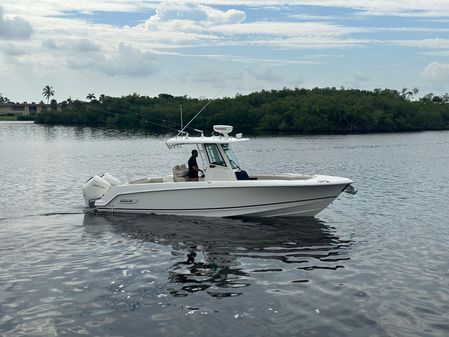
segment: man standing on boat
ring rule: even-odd
[[[189,174],[189,180],[192,181],[199,181],[198,172],[201,172],[204,176],[204,172],[200,169],[199,170],[196,158],[198,157],[198,151],[196,150],[192,150],[192,155],[188,161],[188,165],[189,171],[188,176]]]

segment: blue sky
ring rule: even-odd
[[[233,96],[237,93],[243,94],[263,89],[275,89],[301,87],[342,87],[366,89],[385,88],[397,89],[417,87],[422,95],[431,92],[438,94],[449,92],[449,0],[419,0],[409,3],[397,0],[321,0],[254,0],[250,1],[218,0],[199,1],[67,0],[3,0],[0,4],[0,93],[14,101],[37,101],[42,99],[41,90],[46,84],[54,87],[56,100],[83,99],[90,93],[118,96],[133,93],[152,96],[161,93],[199,97],[213,97],[220,88],[220,96]]]

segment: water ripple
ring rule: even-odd
[[[448,266],[449,214],[446,197],[449,193],[448,148],[449,132],[431,132],[411,134],[255,138],[252,143],[238,145],[242,166],[250,172],[266,167],[274,170],[312,172],[349,176],[355,180],[359,193],[355,196],[342,195],[315,219],[214,219],[156,216],[84,216],[80,187],[90,174],[108,171],[124,180],[141,175],[168,173],[171,165],[179,162],[179,153],[167,152],[162,139],[146,135],[135,135],[86,128],[46,127],[31,124],[0,126],[2,169],[8,173],[0,186],[2,201],[0,220],[0,336],[143,336],[219,335],[224,336],[447,336],[449,332],[447,317],[449,310]]]

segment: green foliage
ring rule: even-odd
[[[195,120],[191,126],[198,129],[209,130],[213,124],[230,124],[240,131],[261,131],[315,133],[354,133],[411,131],[449,129],[449,95],[439,96],[428,94],[418,100],[413,97],[418,93],[417,89],[409,90],[405,88],[400,92],[388,89],[376,89],[372,91],[351,89],[322,88],[304,89],[299,88],[255,92],[248,95],[237,95],[233,98],[224,98],[213,101]],[[99,100],[89,95],[90,102],[68,100],[62,103],[62,111],[49,110],[38,114],[34,120],[38,123],[122,127],[144,129],[149,131],[163,133],[179,130],[180,126],[180,109],[182,105],[184,125],[200,110],[206,105],[208,100],[161,94],[154,98],[135,94],[119,97],[112,97],[101,95]]]
[[[16,116],[2,116],[4,115],[0,116],[0,121],[17,121],[18,119],[18,117]]]

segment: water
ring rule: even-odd
[[[447,199],[449,195],[449,132],[338,136],[262,137],[234,146],[242,167],[249,172],[262,171],[320,173],[351,177],[359,191],[357,195],[343,195],[314,219],[217,219],[159,216],[92,216],[84,214],[81,184],[93,174],[108,172],[123,180],[154,174],[168,174],[170,166],[186,160],[190,149],[168,151],[164,144],[165,137],[85,128],[39,126],[29,123],[0,123],[0,165],[2,182],[0,186],[0,336],[235,336],[449,336],[449,249],[449,232]]]

